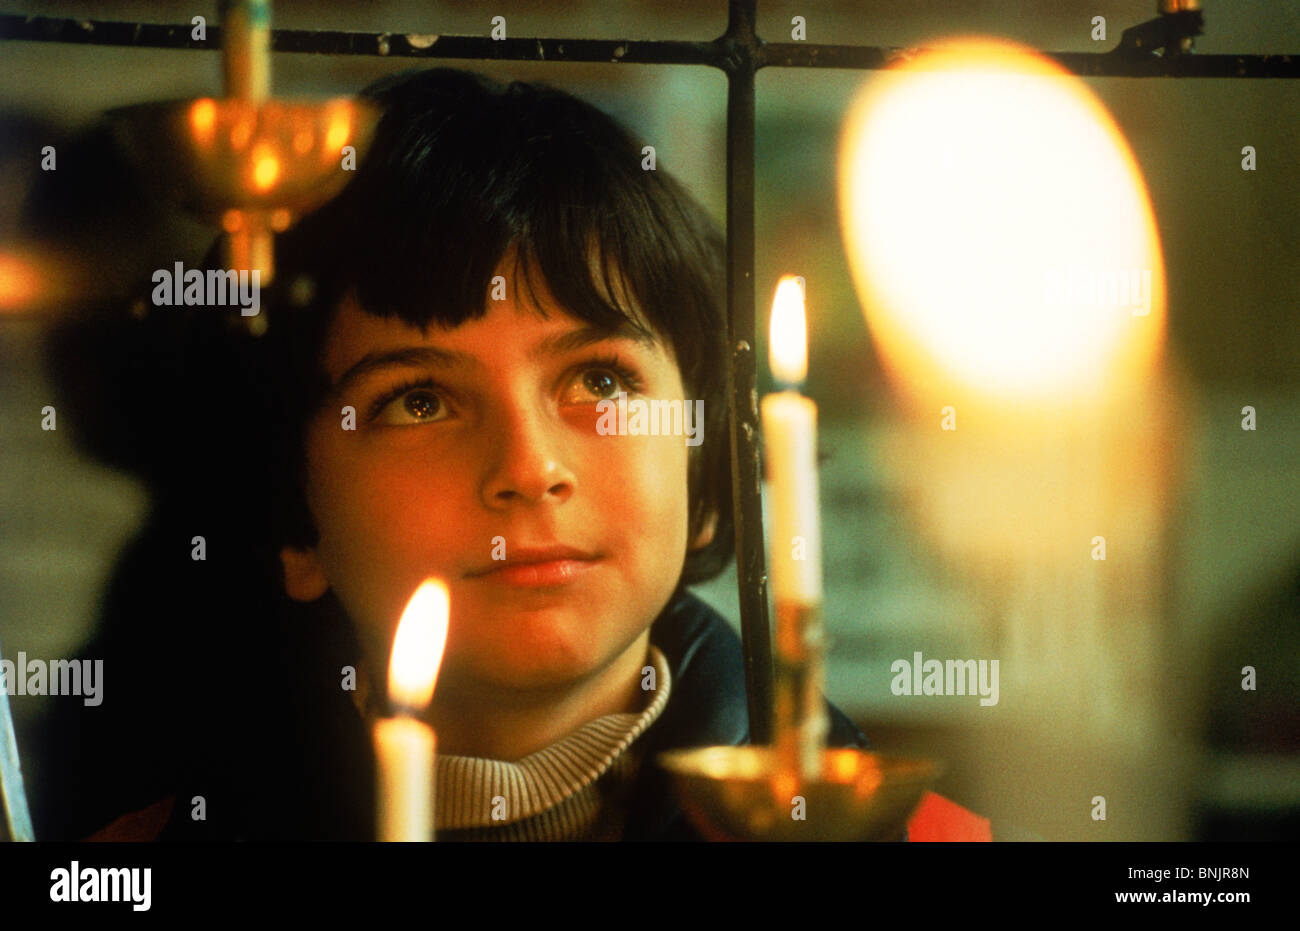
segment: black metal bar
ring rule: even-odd
[[[544,61],[700,65],[716,65],[717,53],[712,42],[524,38],[494,40],[485,36],[424,36],[410,33],[380,34],[333,32],[327,34],[328,43],[319,41],[316,34],[299,31],[272,32],[272,51],[335,54],[368,54],[392,57],[432,58],[513,61]]]
[[[276,52],[312,54],[517,61],[546,61],[700,65],[720,67],[722,56],[714,42],[527,38],[492,39],[488,36],[441,35],[412,33],[376,33],[323,30],[272,29],[271,49]],[[220,51],[223,33],[219,25],[207,25],[204,40],[192,39],[192,26],[82,20],[0,14],[0,39],[164,49]]]
[[[755,259],[755,75],[759,62],[760,43],[755,32],[755,0],[730,0],[728,28],[721,42],[728,79],[726,193],[729,345],[731,356],[729,371],[733,503],[739,597],[751,735],[756,744],[772,743],[773,671],[762,518],[758,442],[757,379],[754,263]]]
[[[1086,77],[1191,77],[1214,78],[1300,78],[1300,55],[1182,55],[1163,57],[1152,55],[1133,56],[1115,52],[1099,53],[1042,52],[1043,56],[1055,62],[1074,75]],[[763,49],[763,66],[855,69],[866,70],[882,69],[898,61],[916,57],[925,50],[920,48],[885,48],[832,45],[807,45],[803,43],[766,44]]]
[[[271,34],[272,50],[287,53],[482,60],[684,64],[717,67],[730,72],[735,66],[727,57],[734,51],[721,42],[523,38],[493,39],[488,36],[437,36],[430,34],[274,29]],[[1087,77],[1300,78],[1300,54],[1254,55],[1135,55],[1118,51],[1101,53],[1043,52],[1072,74]],[[221,28],[208,25],[205,40],[193,40],[189,24],[153,24],[0,14],[0,39],[167,49],[220,50]],[[899,58],[917,56],[923,49],[790,43],[764,44],[754,36],[751,67],[801,67],[873,70],[887,67]]]

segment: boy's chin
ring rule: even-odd
[[[616,674],[622,666],[627,666],[629,679],[639,673],[644,656],[628,657],[628,650],[633,649],[645,628],[629,631],[621,638],[608,633],[597,639],[592,637],[590,619],[579,629],[561,622],[550,625],[532,623],[503,637],[494,631],[494,636],[447,646],[456,653],[445,658],[441,680],[507,691],[551,690],[580,687],[605,673]]]
[[[470,664],[459,667],[439,689],[448,692],[459,691],[484,697],[495,692],[501,697],[541,692],[557,692],[581,687],[583,683],[591,681],[601,668],[600,664],[577,662],[539,662],[534,659],[517,662],[502,662],[491,664]]]

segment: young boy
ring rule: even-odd
[[[437,834],[445,840],[697,839],[653,757],[664,749],[750,742],[740,643],[725,621],[685,589],[722,571],[733,548],[726,412],[722,242],[709,217],[666,172],[642,170],[640,143],[595,108],[559,91],[438,68],[384,80],[366,92],[385,113],[370,152],[344,192],[281,239],[267,332],[251,350],[273,425],[274,536],[290,629],[326,643],[314,660],[285,649],[297,668],[279,714],[257,715],[243,765],[190,773],[174,799],[135,817],[136,834],[166,820],[162,838],[372,838],[374,779],[366,721],[382,710],[387,661],[401,609],[423,579],[436,575],[449,585],[452,614],[446,652],[428,720],[438,733]],[[604,400],[680,401],[687,417],[702,400],[702,444],[688,445],[684,432],[621,436],[599,428]],[[863,735],[832,706],[830,744],[864,747]],[[342,686],[344,665],[357,669],[355,691]]]

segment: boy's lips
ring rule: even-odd
[[[549,546],[545,547],[516,547],[509,550],[506,559],[492,561],[466,573],[466,578],[483,580],[526,587],[546,587],[566,584],[593,567],[601,559],[600,555],[567,546]]]

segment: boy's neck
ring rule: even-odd
[[[440,686],[426,720],[437,732],[437,753],[515,762],[556,742],[591,721],[608,714],[641,711],[647,698],[640,685],[642,669],[648,660],[649,633],[647,629],[627,650],[594,676],[569,689],[534,693],[525,701],[494,701],[491,695],[464,693]]]

